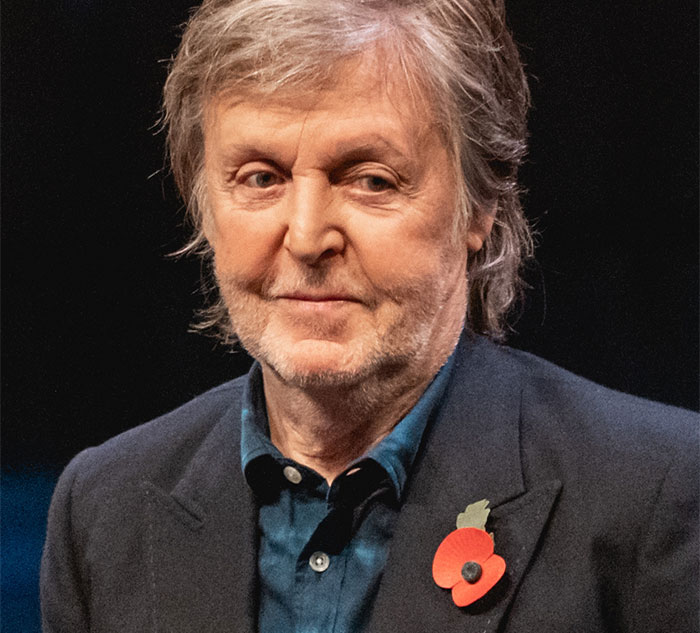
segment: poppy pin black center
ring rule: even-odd
[[[461,574],[464,580],[469,583],[472,584],[476,583],[480,578],[482,574],[482,570],[481,566],[477,563],[472,561],[468,561],[462,566]]]

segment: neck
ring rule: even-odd
[[[330,483],[354,460],[360,457],[385,437],[416,403],[441,366],[441,362],[434,369],[419,376],[407,376],[405,372],[398,372],[391,376],[374,376],[357,384],[341,387],[303,388],[287,384],[270,368],[263,365],[264,386],[271,440],[283,455],[315,470]]]

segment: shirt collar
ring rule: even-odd
[[[386,472],[398,499],[402,496],[409,473],[419,448],[420,442],[429,420],[438,408],[448,384],[454,361],[453,353],[414,406],[399,422],[388,435],[362,457],[349,465],[345,472],[350,472],[360,464],[369,460],[377,464]],[[282,455],[269,438],[269,427],[264,396],[261,366],[256,361],[248,374],[244,392],[241,419],[241,465],[249,485],[259,494],[273,491],[264,489],[278,487],[283,480],[281,473],[283,466],[295,463]]]
[[[397,498],[401,498],[404,490],[407,478],[418,451],[421,440],[432,413],[438,409],[448,383],[453,363],[453,353],[432,381],[416,404],[399,422],[389,434],[367,453],[366,457],[375,460],[385,469],[394,486]]]

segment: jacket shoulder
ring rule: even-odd
[[[607,506],[606,516],[600,515],[599,519],[613,524],[619,519],[619,529],[632,529],[627,520],[644,512],[652,513],[660,495],[673,496],[693,495],[692,481],[697,480],[700,416],[695,412],[655,402],[613,390],[590,381],[525,352],[502,348],[495,351],[519,378],[521,386],[520,417],[521,464],[525,481],[531,486],[555,478],[563,483],[563,501],[571,501],[577,509],[588,508],[592,521],[598,507]]]
[[[217,424],[228,419],[233,427],[237,429],[245,380],[243,376],[209,390],[177,408],[161,416],[118,435],[98,446],[85,449],[73,459],[61,477],[75,477],[75,485],[81,488],[102,487],[109,481],[115,486],[123,485],[127,480],[146,479],[162,482],[165,487],[177,481],[182,471]]]
[[[529,353],[503,347],[502,351],[518,368],[522,382],[524,410],[543,419],[554,419],[568,431],[573,433],[577,427],[599,435],[612,436],[629,435],[644,436],[644,441],[656,440],[673,444],[685,438],[697,428],[700,421],[698,413],[614,390],[577,375]]]
[[[628,482],[651,483],[676,460],[689,464],[697,463],[698,432],[700,428],[700,415],[694,412],[623,393],[595,383],[529,353],[477,339],[464,363],[473,362],[489,376],[490,397],[497,397],[502,393],[519,391],[519,420],[524,476],[566,480],[574,476],[592,480],[617,482],[624,481],[623,471],[628,471]]]
[[[640,424],[647,420],[666,419],[668,424],[695,425],[700,421],[700,415],[696,412],[621,392],[589,380],[533,354],[478,338],[474,343],[476,360],[485,370],[492,373],[496,384],[517,381],[522,387],[523,395],[544,404],[548,403],[560,410],[564,407],[571,406],[575,412],[585,417],[590,415],[608,418],[612,416],[621,422],[629,418]]]

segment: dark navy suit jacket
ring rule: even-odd
[[[617,393],[570,374],[536,357],[465,335],[459,345],[445,403],[427,431],[413,470],[370,621],[370,632],[576,632],[617,631],[685,633],[698,630],[698,415]],[[41,577],[43,622],[46,631],[85,632],[253,632],[256,612],[256,503],[240,471],[239,426],[243,380],[237,379],[208,392],[175,411],[77,455],[61,477],[52,503]],[[431,561],[440,542],[455,526],[456,515],[470,502],[488,498],[493,509],[488,527],[495,535],[496,551],[508,562],[505,577],[481,600],[462,610],[453,604],[449,591],[438,588],[431,579]]]

